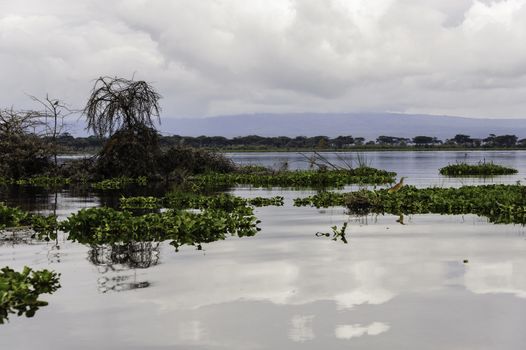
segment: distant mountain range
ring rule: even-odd
[[[298,113],[296,114],[252,114],[223,116],[195,119],[176,119],[164,118],[160,127],[162,134],[175,134],[185,136],[222,136],[230,138],[238,136],[256,135],[265,136],[312,136],[323,135],[331,137],[342,135],[348,135],[373,139],[381,135],[404,137],[412,137],[420,135],[437,137],[441,139],[451,138],[457,134],[465,134],[475,138],[481,138],[486,137],[491,133],[498,135],[513,134],[521,138],[526,137],[526,119],[490,119],[444,116],[386,113],[356,113],[334,114],[310,113]]]

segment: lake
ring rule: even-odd
[[[52,295],[42,295],[49,305],[40,309],[33,318],[11,316],[9,323],[0,326],[0,349],[272,349],[525,349],[526,337],[523,328],[526,318],[526,231],[521,225],[490,225],[485,218],[469,215],[414,215],[401,219],[393,215],[357,217],[347,215],[344,208],[319,209],[293,207],[292,198],[308,196],[316,192],[238,187],[231,193],[246,197],[283,195],[285,206],[256,208],[255,213],[261,221],[261,230],[255,237],[231,238],[204,245],[202,251],[183,246],[178,253],[167,243],[153,244],[140,252],[133,251],[124,259],[108,249],[89,247],[60,238],[58,245],[27,240],[19,242],[0,241],[0,265],[20,269],[25,265],[36,269],[49,268],[61,273],[61,288]],[[363,152],[360,159],[374,167],[395,171],[417,187],[522,182],[526,173],[526,151],[457,152]],[[488,179],[449,179],[438,175],[438,168],[460,161],[476,163],[485,160],[517,168],[520,174]],[[282,166],[287,161],[289,168],[308,168],[306,158],[295,153],[230,153],[230,157],[238,163]],[[2,200],[41,212],[49,212],[53,196],[45,191],[15,191],[2,194]],[[82,208],[100,205],[108,200],[93,193],[64,192],[58,198],[58,213],[61,218]],[[317,237],[316,232],[330,232],[331,225],[341,227],[346,221],[349,225],[347,231],[348,245],[325,236]],[[341,155],[325,154],[331,162],[341,162]],[[353,153],[352,162],[359,157]]]

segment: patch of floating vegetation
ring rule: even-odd
[[[16,179],[0,177],[0,185],[6,185],[29,186],[36,187],[49,188],[60,187],[68,185],[72,182],[70,178],[50,176],[37,176],[33,177]]]
[[[191,176],[184,176],[176,181],[195,191],[205,188],[214,188],[239,185],[250,185],[256,187],[290,187],[303,188],[307,187],[324,188],[328,187],[339,188],[349,184],[360,184],[371,185],[393,183],[395,178],[395,173],[364,166],[351,169],[327,170],[328,169],[290,171],[286,170],[276,171],[260,166],[244,166],[233,172],[220,173],[214,172]],[[7,185],[28,186],[48,188],[58,188],[73,185],[89,185],[93,190],[103,191],[122,190],[134,186],[144,187],[149,185],[151,181],[147,176],[135,177],[124,176],[105,179],[95,182],[91,182],[84,178],[80,180],[64,177],[39,176],[27,178],[14,179],[0,177],[0,185]]]
[[[383,214],[424,214],[428,213],[445,214],[474,214],[487,217],[492,223],[519,224],[526,224],[526,186],[518,185],[487,185],[483,186],[466,186],[459,188],[429,188],[419,189],[412,186],[407,186],[394,193],[390,193],[385,189],[373,191],[369,190],[362,190],[348,193],[322,192],[306,198],[298,198],[293,201],[295,206],[313,206],[318,207],[343,206],[348,208],[351,214],[365,215],[370,213]]]
[[[463,163],[451,164],[438,170],[441,175],[457,177],[466,176],[481,176],[504,175],[508,175],[515,174],[518,172],[516,169],[492,163],[493,162],[480,162],[477,164],[471,164]]]
[[[159,242],[167,240],[177,249],[183,245],[193,245],[201,249],[201,244],[223,239],[228,235],[245,236],[254,236],[260,229],[256,226],[260,222],[254,214],[254,206],[283,205],[283,197],[262,198],[243,198],[223,193],[211,196],[172,192],[166,198],[144,197],[121,198],[121,210],[104,207],[85,209],[71,215],[65,221],[57,222],[56,216],[44,216],[25,212],[19,209],[0,205],[0,231],[12,230],[23,227],[33,230],[33,237],[46,240],[55,239],[58,230],[68,233],[68,239],[85,244],[119,244],[133,242]]]
[[[209,173],[192,177],[190,181],[200,187],[220,186],[249,185],[256,187],[340,187],[350,184],[384,184],[394,182],[395,173],[368,167],[359,167],[354,169],[344,170],[311,170],[281,171],[273,173],[258,172],[236,173]]]
[[[24,315],[28,317],[33,317],[39,308],[49,304],[45,301],[39,300],[40,294],[51,294],[60,288],[59,280],[60,274],[46,270],[35,271],[26,266],[20,273],[6,266],[0,270],[0,325],[8,321],[10,314]]]
[[[234,210],[235,208],[249,206],[257,207],[270,206],[282,206],[284,203],[284,198],[280,196],[271,197],[269,198],[264,197],[244,198],[224,193],[209,196],[200,194],[176,191],[168,193],[166,197],[162,198],[150,197],[122,197],[120,200],[120,208],[124,210],[157,210],[162,208],[179,209],[211,209]]]
[[[91,186],[94,189],[103,191],[108,190],[118,190],[123,189],[129,186],[134,185],[143,187],[148,185],[148,178],[145,176],[138,177],[136,178],[126,177],[122,177],[112,178],[103,180],[98,182],[92,183]]]
[[[246,207],[239,207],[229,212],[222,210],[209,209],[198,212],[172,210],[172,209],[159,213],[152,213],[136,216],[127,211],[120,211],[110,208],[98,208],[82,209],[77,213],[70,216],[60,224],[62,230],[69,233],[68,239],[85,244],[110,244],[132,242],[163,241],[168,240],[177,249],[183,245],[193,245],[200,249],[202,243],[208,243],[224,239],[229,235],[246,236],[254,236],[260,229],[256,226],[260,221],[253,215],[252,208]]]
[[[4,203],[0,203],[0,231],[8,231],[23,228],[31,229],[33,231],[32,238],[37,237],[41,239],[48,240],[53,236],[58,227],[57,217],[53,215],[45,216],[26,212],[20,209],[6,206]]]
[[[284,198],[280,196],[277,196],[269,198],[260,197],[250,198],[244,198],[223,193],[212,196],[179,192],[173,192],[166,195],[165,202],[166,207],[174,209],[213,209],[232,210],[236,208],[250,206],[258,207],[269,206],[282,206],[284,203]]]
[[[121,197],[120,202],[120,208],[126,210],[159,210],[162,206],[162,199],[155,197],[150,196],[146,197],[141,196],[139,197]]]
[[[333,241],[337,241],[339,240],[346,244],[348,243],[346,236],[346,231],[348,224],[349,223],[345,222],[340,229],[336,226],[332,226],[331,228],[332,232],[332,239]],[[318,237],[330,237],[331,234],[326,232],[317,232],[316,235]]]
[[[84,185],[89,184],[93,189],[103,191],[124,189],[130,186],[139,186],[143,187],[148,185],[148,178],[145,176],[135,178],[129,177],[121,177],[105,179],[100,181],[90,183],[87,179],[74,179],[66,177],[40,176],[36,176],[34,177],[16,179],[10,178],[0,177],[0,186],[13,185],[17,186],[49,188],[59,188],[71,185]]]

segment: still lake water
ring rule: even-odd
[[[274,190],[239,187],[231,192],[246,197],[284,195],[285,207],[268,207],[255,209],[262,229],[255,237],[231,238],[205,245],[202,252],[186,246],[177,253],[167,243],[151,247],[147,257],[116,264],[106,253],[61,239],[58,249],[52,244],[32,242],[0,242],[0,266],[46,268],[60,272],[62,288],[52,295],[42,296],[51,304],[39,310],[34,318],[11,316],[8,324],[0,326],[0,349],[321,349],[525,349],[526,341],[526,230],[520,225],[489,225],[486,219],[474,216],[416,215],[404,218],[405,225],[398,224],[396,216],[349,217],[343,208],[318,209],[292,207],[292,198],[310,195],[312,191]],[[395,171],[416,186],[454,186],[494,182],[514,183],[526,177],[526,152],[366,152],[366,159],[371,166]],[[484,180],[466,179],[450,180],[437,175],[438,168],[457,161],[477,162],[483,159],[519,168],[519,175]],[[273,165],[288,161],[290,169],[308,167],[299,155],[292,153],[245,153],[229,155],[237,162]],[[58,214],[63,217],[80,208],[99,205],[104,200],[92,194],[65,193],[60,194]],[[49,196],[44,193],[31,196],[12,193],[3,197],[8,201],[45,211]],[[314,236],[317,231],[330,231],[330,226],[340,226],[349,221],[347,232],[348,244]]]

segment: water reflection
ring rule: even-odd
[[[112,270],[118,270],[123,268],[128,269],[144,269],[159,264],[159,242],[130,242],[128,243],[116,244],[92,245],[90,250],[88,253],[88,258],[91,263],[97,266],[106,266]]]
[[[348,340],[352,338],[360,337],[364,335],[370,335],[374,336],[386,332],[390,329],[390,326],[384,323],[378,322],[374,322],[369,325],[365,326],[359,324],[349,325],[341,325],[337,326],[335,330],[335,334],[336,338],[340,339],[344,339]]]
[[[0,230],[0,246],[12,246],[24,244],[29,245],[42,243],[33,237],[34,233],[31,229],[23,228],[11,228],[9,229]]]
[[[526,170],[526,151],[435,151],[431,152],[421,151],[401,151],[383,152],[379,151],[361,152],[346,152],[342,153],[326,152],[320,153],[332,163],[342,165],[341,157],[357,161],[359,156],[363,158],[367,164],[373,167],[396,172],[399,177],[403,176],[407,177],[407,183],[418,187],[439,186],[452,186],[456,187],[466,185],[500,183],[514,183],[519,180],[524,180],[522,175]],[[520,174],[509,176],[497,176],[493,178],[451,178],[439,175],[438,169],[461,161],[473,164],[485,161],[500,164],[518,169]],[[287,161],[291,169],[308,169],[309,165],[304,156],[296,152],[255,152],[253,153],[227,153],[235,162],[243,164],[259,164],[271,166]],[[305,153],[309,156],[313,153]]]
[[[128,264],[129,258],[122,257],[135,249],[106,247],[106,252],[89,253],[97,256],[97,269],[86,263],[84,249],[71,264],[60,264],[65,286],[33,323],[21,322],[6,326],[6,337],[0,337],[1,348],[33,348],[27,333],[57,349],[73,348],[80,337],[91,340],[90,347],[119,349],[140,348],[156,349],[183,348],[243,350],[257,349],[382,349],[386,348],[407,349],[477,348],[522,349],[526,338],[521,330],[526,312],[526,298],[517,298],[526,288],[524,278],[526,243],[519,227],[487,225],[485,220],[472,216],[414,215],[410,225],[403,226],[396,222],[397,216],[379,216],[369,226],[351,220],[352,244],[344,245],[313,237],[313,232],[341,223],[348,218],[342,209],[319,214],[315,209],[286,207],[280,208],[257,208],[263,222],[261,234],[249,239],[233,238],[211,244],[205,254],[186,246],[176,255],[167,243],[159,245],[162,264]],[[65,337],[54,337],[52,329],[68,329]],[[85,293],[78,293],[78,286],[93,286],[95,276],[99,289],[84,288]],[[17,258],[19,262],[29,258],[20,252]],[[134,288],[131,293],[110,293]],[[461,263],[464,258],[469,258],[469,264]],[[129,266],[151,266],[142,269]]]
[[[16,318],[1,329],[0,348],[27,349],[42,347],[57,349],[170,349],[177,348],[241,350],[252,349],[489,349],[523,350],[526,339],[523,329],[526,312],[526,243],[523,227],[510,225],[488,225],[486,219],[471,215],[459,216],[419,215],[401,217],[392,215],[372,215],[349,218],[342,207],[319,211],[313,208],[293,208],[292,198],[313,194],[308,192],[250,190],[236,189],[237,194],[249,197],[282,195],[286,197],[286,206],[279,208],[257,208],[256,215],[262,220],[261,233],[249,239],[230,237],[224,241],[210,243],[206,252],[196,252],[194,247],[183,247],[178,254],[167,243],[93,246],[88,247],[66,241],[57,246],[49,244],[46,257],[40,246],[0,244],[0,258],[3,263],[19,267],[25,264],[38,268],[52,267],[62,274],[63,289],[48,299],[51,304],[31,320]],[[60,217],[81,207],[99,205],[98,197],[77,198],[61,192],[57,212]],[[329,239],[317,239],[313,234],[335,225],[339,227],[349,219],[347,235],[350,244],[337,244]],[[412,158],[414,165],[404,171],[417,173],[421,164],[428,162],[427,153]],[[382,162],[395,162],[397,158],[385,153]],[[421,174],[429,174],[437,169],[424,169]],[[523,162],[514,156],[506,160]],[[64,330],[59,338],[56,329]],[[417,180],[425,183],[425,176]]]
[[[308,341],[313,340],[315,337],[313,329],[313,324],[314,315],[294,315],[290,323],[291,323],[289,333],[289,338],[293,341],[302,343]]]
[[[136,271],[133,271],[134,273],[130,275],[104,276],[100,277],[97,281],[98,289],[100,293],[130,291],[130,290],[146,288],[150,286],[150,283],[147,281],[138,281]],[[106,271],[103,272],[99,270],[102,274],[108,273]]]
[[[105,245],[92,245],[88,253],[88,260],[98,268],[98,271],[102,276],[97,279],[98,290],[102,293],[113,292],[119,292],[150,287],[150,282],[138,279],[137,274],[137,270],[146,269],[159,264],[159,257],[160,253],[159,249],[160,243],[156,242],[130,242],[128,243]]]
[[[524,272],[526,268],[526,261],[500,261],[488,262],[480,261],[473,263],[465,267],[464,281],[466,288],[474,293],[481,294],[497,294],[502,293],[511,294],[521,298],[526,298],[526,276]]]

